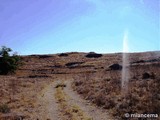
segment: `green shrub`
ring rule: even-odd
[[[4,46],[3,45],[0,51],[0,74],[6,75],[6,74],[10,73],[14,73],[15,71],[18,67],[20,62],[20,57],[16,55],[11,56],[10,57],[9,52],[13,51],[11,49]]]

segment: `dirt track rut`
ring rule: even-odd
[[[68,101],[70,105],[75,104],[79,106],[82,110],[84,112],[89,116],[93,119],[91,120],[112,120],[109,116],[109,114],[105,111],[96,107],[96,106],[91,105],[90,103],[82,98],[80,97],[82,96],[78,95],[75,91],[74,92],[71,86],[72,81],[65,81],[66,87],[64,89],[65,93],[70,97],[69,101]]]
[[[62,81],[58,80],[45,87],[39,96],[38,96],[39,112],[36,116],[37,116],[38,120],[62,120],[64,119],[60,118],[60,109],[54,95],[56,90],[55,86]],[[79,107],[84,113],[85,114],[91,118],[91,120],[112,120],[109,116],[107,112],[100,109],[95,106],[91,105],[88,101],[85,100],[79,95],[74,91],[73,90],[71,86],[72,81],[68,81],[70,80],[64,82],[65,85],[66,83],[66,88],[65,86],[63,90],[69,99],[67,99],[67,102],[69,106],[75,105]]]

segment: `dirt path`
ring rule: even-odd
[[[64,89],[65,92],[70,98],[68,102],[71,106],[72,105],[75,104],[81,108],[83,112],[92,118],[92,120],[112,120],[106,112],[107,111],[104,111],[92,105],[88,102],[80,97],[80,95],[79,95],[75,92],[73,90],[71,86],[71,82],[73,81],[65,81],[66,87]]]
[[[34,116],[34,120],[35,118],[37,119],[38,117],[38,120],[63,120],[61,114],[60,115],[61,108],[59,108],[59,104],[56,99],[55,96],[56,90],[55,86],[61,82],[63,82],[59,80],[57,81],[56,81],[47,86],[42,90],[37,98],[38,100],[38,108]],[[106,112],[92,105],[88,102],[82,98],[74,91],[73,90],[71,86],[72,81],[68,81],[70,80],[64,82],[65,85],[66,83],[66,87],[63,88],[65,89],[62,89],[67,99],[66,100],[67,105],[71,108],[72,108],[74,104],[74,106],[78,106],[78,107],[83,113],[84,114],[90,118],[92,119],[80,119],[82,120],[112,120]],[[80,120],[79,119],[75,119],[78,120]]]
[[[55,90],[54,85],[55,83],[54,82],[44,88],[38,97],[37,96],[39,107],[39,111],[37,112],[39,112],[37,116],[35,116],[39,119],[37,120],[60,120],[58,113],[58,107],[56,101],[54,97]]]

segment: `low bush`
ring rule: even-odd
[[[45,75],[30,75],[27,77],[32,78],[46,78],[51,76]]]
[[[122,66],[118,64],[113,64],[108,67],[112,70],[121,70],[122,68]]]
[[[151,74],[146,72],[144,74],[143,72],[142,79],[149,79],[150,78],[155,79],[155,75],[156,74],[152,73]]]
[[[20,57],[16,55],[11,56],[10,57],[9,52],[13,51],[11,49],[4,46],[3,45],[0,51],[0,74],[6,75],[6,74],[10,73],[14,73],[17,68],[19,67],[20,63]]]
[[[89,53],[85,56],[88,58],[97,58],[102,57],[102,54],[99,54],[92,52]]]
[[[69,55],[66,53],[63,53],[59,54],[59,57],[67,57]]]
[[[53,56],[49,55],[38,55],[40,56],[38,57],[43,59],[44,58],[49,58]]]
[[[83,81],[79,80],[78,80],[76,81],[75,82],[75,86],[79,86],[83,84]]]
[[[10,108],[7,106],[9,105],[3,104],[1,105],[0,106],[0,112],[3,113],[9,113],[10,112]]]
[[[55,88],[59,88],[60,87],[62,88],[66,87],[66,84],[62,83],[58,83],[55,87]]]
[[[68,67],[73,68],[79,66],[79,65],[85,63],[83,62],[71,62],[64,64]]]

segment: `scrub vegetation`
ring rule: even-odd
[[[0,58],[1,66],[3,66],[2,62],[6,63],[6,66],[15,66],[13,67],[8,67],[5,72],[1,70],[0,81],[0,120],[9,120],[13,118],[20,118],[38,120],[44,119],[53,120],[53,115],[57,120],[59,119],[80,120],[78,119],[89,120],[91,119],[96,120],[105,120],[106,117],[109,120],[116,119],[120,120],[131,119],[125,117],[125,113],[134,114],[134,113],[145,114],[160,114],[160,93],[159,95],[160,87],[160,52],[133,53],[129,54],[129,63],[127,67],[129,70],[129,76],[128,91],[124,95],[121,89],[122,69],[123,69],[122,62],[122,53],[108,54],[104,54],[100,57],[87,57],[88,54],[94,54],[92,53],[81,53],[75,52],[50,55],[45,55],[13,56],[9,55],[11,50],[9,48],[3,47]],[[19,61],[24,64],[20,66]],[[17,57],[22,59],[13,59]],[[7,59],[7,63],[3,61]],[[59,81],[64,81],[62,82],[56,83]]]
[[[12,50],[11,49],[4,46],[2,46],[0,52],[0,74],[5,75],[10,73],[14,73],[17,68],[19,67],[20,63],[20,57],[18,55],[14,54],[12,55],[14,56],[10,56],[10,54],[9,54]]]

